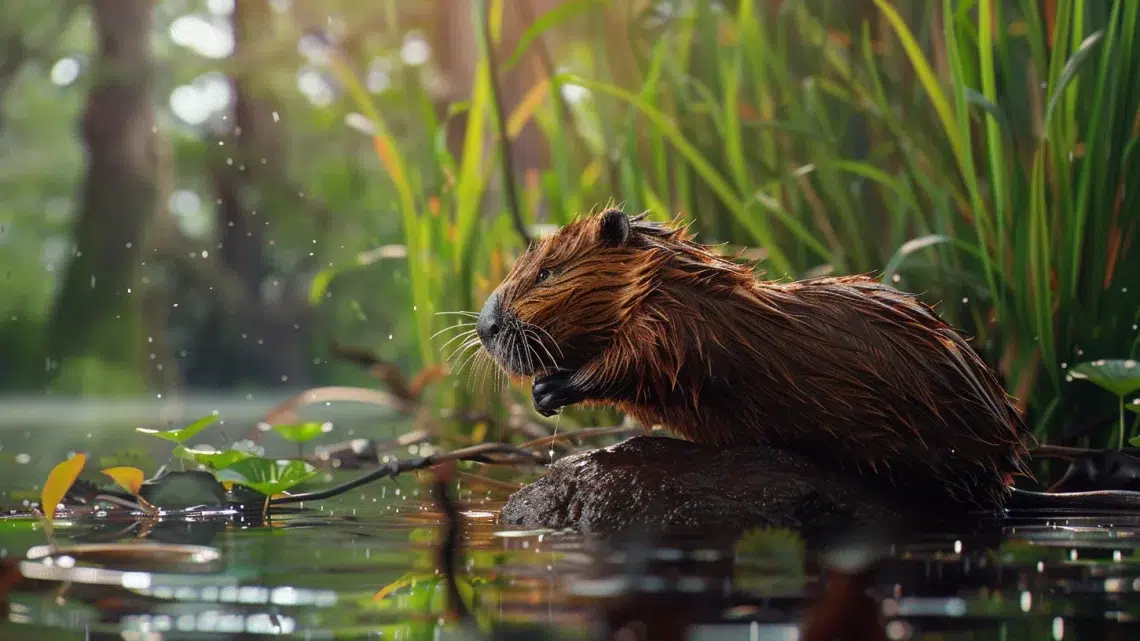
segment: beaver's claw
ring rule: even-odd
[[[575,372],[563,370],[535,379],[532,385],[532,397],[535,410],[543,416],[548,417],[555,415],[563,407],[572,405],[584,399],[584,394],[572,381]]]

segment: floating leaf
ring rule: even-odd
[[[256,457],[252,457],[237,462],[217,472],[215,476],[219,482],[230,482],[248,487],[266,496],[271,496],[285,491],[315,476],[318,472],[313,466],[302,461],[292,460],[272,460]]]
[[[232,448],[220,451],[206,446],[191,448],[180,445],[173,450],[173,455],[180,458],[193,461],[208,468],[215,470],[224,469],[242,460],[255,457],[256,455],[246,451]]]
[[[273,425],[272,429],[285,439],[295,443],[304,443],[332,430],[332,423],[328,422],[303,422],[303,423],[280,425]]]
[[[1138,398],[1127,404],[1126,403],[1125,408],[1133,412],[1140,413],[1140,398]]]
[[[145,479],[144,473],[138,468],[123,466],[119,466],[101,470],[102,473],[108,476],[117,484],[133,494],[138,494]]]
[[[60,503],[79,475],[86,463],[86,454],[80,453],[71,458],[56,465],[50,472],[45,482],[41,495],[41,510],[50,523],[53,518],[56,506]]]
[[[1119,396],[1129,395],[1140,390],[1140,361],[1130,359],[1126,360],[1102,360],[1079,363],[1070,370],[1070,374],[1073,378],[1089,380],[1100,387]]]
[[[138,432],[152,435],[165,440],[181,444],[186,442],[218,420],[219,416],[216,414],[212,414],[195,421],[183,428],[179,429],[162,431],[144,428],[136,428]]]

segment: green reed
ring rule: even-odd
[[[908,5],[875,0],[873,13],[853,20],[851,4],[786,2],[775,12],[763,3],[739,2],[732,12],[717,12],[703,4],[649,37],[638,61],[640,87],[624,87],[593,79],[569,78],[622,106],[637,118],[618,162],[637,181],[620,196],[637,204],[686,214],[707,239],[754,245],[766,251],[765,269],[774,278],[825,270],[841,273],[872,272],[937,304],[949,319],[976,337],[976,345],[1002,372],[1011,391],[1026,401],[1041,438],[1100,411],[1099,402],[1065,384],[1065,365],[1083,358],[1127,356],[1137,351],[1138,254],[1127,242],[1138,224],[1136,155],[1138,99],[1136,29],[1140,8],[1128,2],[1100,3],[1058,0],[1055,15],[1044,15],[1042,3],[952,0]]]
[[[510,67],[540,34],[555,35],[583,16],[609,29],[592,29],[560,51],[574,63],[534,89],[524,105],[502,118],[509,131],[531,117],[547,138],[552,165],[533,181],[517,178],[518,208],[486,205],[488,185],[499,179],[503,136],[495,111],[496,88],[485,54],[478,63],[474,93],[463,106],[469,122],[460,160],[450,157],[425,95],[417,96],[424,134],[435,150],[434,166],[411,166],[392,137],[374,108],[365,112],[377,125],[377,148],[399,196],[407,243],[419,355],[425,364],[439,363],[443,355],[429,338],[448,323],[434,312],[475,309],[509,260],[522,246],[511,220],[517,214],[530,227],[540,198],[555,225],[612,200],[662,220],[682,215],[705,240],[751,246],[763,252],[762,268],[774,279],[821,273],[873,273],[938,305],[944,316],[974,336],[977,348],[1002,372],[1010,391],[1027,402],[1040,437],[1047,438],[1102,410],[1101,400],[1064,383],[1067,362],[1136,355],[1140,252],[1135,250],[1140,172],[1136,160],[1140,57],[1136,31],[1140,8],[1136,3],[1057,0],[1053,16],[1034,0],[944,0],[930,3],[758,2],[735,2],[718,11],[708,3],[680,3],[665,22],[604,3],[579,0],[537,21],[507,63]],[[558,98],[571,85],[589,90],[589,99],[570,105]],[[492,0],[490,32],[497,34],[503,0]],[[362,106],[369,98],[349,81]]]

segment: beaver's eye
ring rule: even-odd
[[[536,283],[540,283],[544,281],[551,276],[551,270],[547,269],[541,269],[538,274],[536,279]]]

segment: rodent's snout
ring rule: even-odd
[[[483,343],[486,344],[498,334],[502,328],[502,315],[499,302],[500,298],[498,292],[493,292],[486,300],[481,310],[476,323],[476,332]]]

